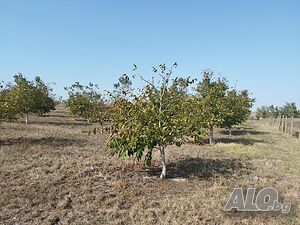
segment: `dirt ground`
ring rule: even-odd
[[[30,125],[22,122],[0,123],[0,224],[8,225],[13,224],[27,225],[40,224],[231,224],[300,224],[299,206],[300,202],[300,141],[292,137],[288,137],[276,130],[251,121],[235,130],[230,137],[226,131],[219,131],[216,136],[216,144],[212,146],[208,145],[201,146],[190,144],[179,148],[172,146],[167,149],[168,179],[162,180],[158,178],[160,170],[157,152],[152,168],[145,168],[142,163],[136,163],[131,159],[118,159],[109,156],[109,152],[106,148],[107,134],[88,135],[88,131],[95,126],[70,115],[66,109],[60,108],[43,117],[32,116]],[[226,213],[222,210],[234,187],[256,187],[260,189],[267,187],[274,187],[279,191],[281,202],[291,202],[292,206],[290,213],[272,212],[251,213],[247,212],[232,212]],[[260,179],[253,183],[252,176],[256,176]]]

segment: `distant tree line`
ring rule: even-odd
[[[264,106],[257,108],[256,113],[256,118],[258,119],[263,118],[267,118],[271,117],[276,118],[280,116],[286,116],[290,118],[292,117],[296,118],[300,118],[300,111],[297,107],[295,102],[291,102],[291,103],[286,102],[285,105],[284,105],[280,107],[272,105],[268,106]]]

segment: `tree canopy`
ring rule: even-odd
[[[214,79],[212,70],[204,70],[202,79],[197,85],[195,89],[195,94],[189,93],[188,87],[195,82],[195,79],[178,77],[173,77],[173,71],[177,66],[176,62],[171,68],[167,68],[165,64],[162,64],[157,67],[153,67],[153,75],[151,80],[147,80],[143,76],[139,76],[144,83],[144,86],[134,91],[131,87],[132,82],[128,75],[124,75],[119,80],[119,84],[114,86],[118,91],[123,83],[131,85],[124,85],[126,92],[115,91],[115,93],[126,93],[123,97],[118,96],[113,104],[111,119],[111,126],[112,134],[108,142],[112,154],[119,157],[132,156],[138,161],[144,158],[146,164],[150,165],[152,158],[152,154],[154,150],[159,150],[162,169],[161,178],[166,177],[166,168],[165,149],[170,145],[175,145],[180,146],[185,143],[192,137],[196,143],[201,143],[201,137],[206,136],[209,130],[212,140],[213,134],[213,129],[223,127],[230,128],[234,125],[240,124],[248,118],[253,99],[250,98],[246,90],[240,91],[230,90],[226,80],[222,78]],[[132,75],[133,79],[138,75]],[[135,66],[134,71],[138,68]]]
[[[35,77],[34,82],[27,79],[20,73],[12,77],[14,78],[14,82],[4,88],[2,84],[1,95],[0,93],[1,103],[0,107],[4,113],[4,118],[10,118],[14,117],[18,114],[25,115],[25,122],[28,123],[29,119],[29,113],[38,113],[41,115],[54,109],[55,103],[51,94],[52,89],[42,81],[40,77],[38,76]]]
[[[107,145],[112,149],[112,154],[120,157],[129,156],[134,156],[136,160],[141,160],[145,151],[145,164],[150,165],[152,158],[152,153],[154,149],[159,149],[162,168],[161,178],[165,178],[166,174],[165,148],[169,145],[174,144],[178,146],[182,145],[185,141],[190,131],[186,125],[188,119],[184,111],[185,93],[184,89],[189,81],[182,78],[171,79],[173,69],[177,67],[175,63],[169,70],[164,63],[157,68],[153,66],[153,76],[151,82],[142,77],[140,78],[146,83],[137,95],[131,92],[130,100],[122,98],[115,102],[115,107],[112,116],[112,134]]]
[[[90,83],[85,86],[79,83],[80,82],[76,82],[70,86],[65,88],[69,96],[67,101],[67,105],[70,109],[71,113],[82,117],[86,119],[90,122],[99,122],[101,125],[101,133],[103,130],[103,125],[106,120],[108,120],[108,116],[107,113],[108,107],[102,95],[99,90],[99,88],[97,84]]]

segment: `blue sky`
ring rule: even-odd
[[[248,89],[257,100],[255,107],[267,104],[283,105],[285,101],[295,101],[300,108],[300,1],[253,0],[249,1],[214,0],[196,1],[188,0],[158,1],[134,0],[121,1],[109,0],[105,1],[97,0],[52,0],[32,1],[0,0],[0,80],[10,81],[15,73],[20,72],[30,79],[39,74],[46,82],[55,82],[54,90],[57,96],[65,95],[63,88],[77,81],[84,83],[98,83],[102,89],[110,89],[120,75],[130,72],[133,63],[137,64],[145,77],[151,77],[151,65],[178,62],[179,66],[176,75],[199,77],[203,69],[210,68],[227,77],[233,86],[236,82],[239,89]]]

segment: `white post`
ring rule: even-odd
[[[162,167],[162,172],[160,178],[164,179],[166,176],[166,168],[165,155],[165,151],[164,147],[161,147],[160,150],[160,156]]]
[[[29,122],[29,113],[27,111],[25,114],[25,123],[28,124]]]

